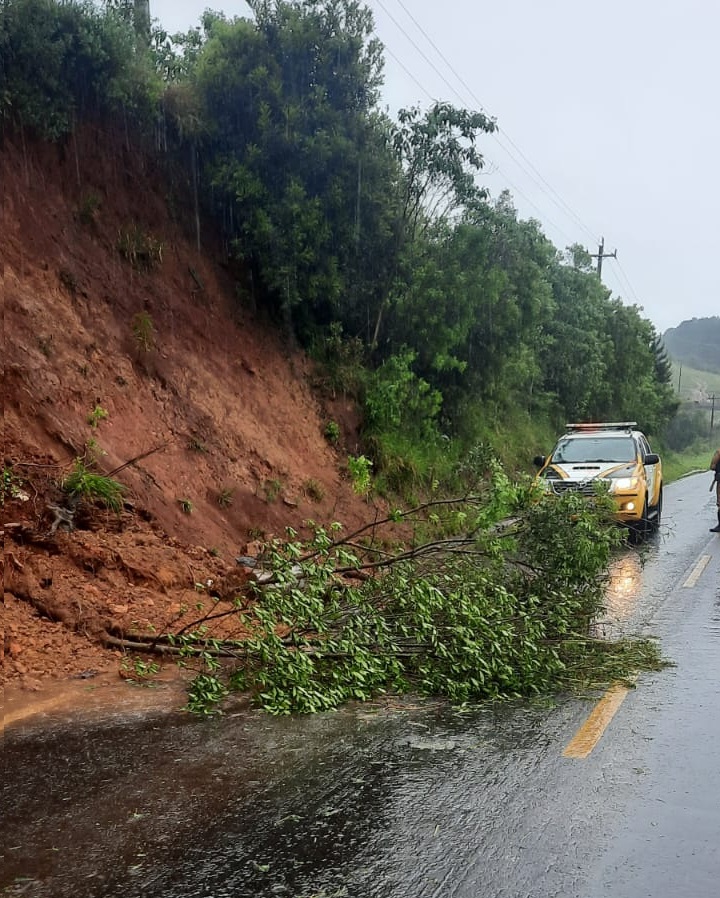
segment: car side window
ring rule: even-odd
[[[645,437],[643,435],[640,439],[640,447],[643,457],[646,455],[651,453],[651,449]]]

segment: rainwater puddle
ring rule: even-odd
[[[306,718],[276,719],[245,710],[210,722],[167,713],[139,722],[77,725],[45,734],[11,730],[5,739],[1,841],[6,847],[0,894],[50,898],[255,898],[278,895],[296,898],[431,896],[435,891],[437,874],[468,837],[463,828],[492,797],[482,815],[488,827],[503,807],[493,796],[513,791],[533,772],[544,749],[563,738],[547,729],[547,710],[514,703],[457,714],[443,705],[398,703],[392,707],[360,708]],[[552,717],[562,732],[568,725],[562,709]]]

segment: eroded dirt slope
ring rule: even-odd
[[[203,253],[196,251],[192,217],[168,185],[166,174],[138,151],[129,151],[121,138],[92,129],[61,146],[33,144],[19,136],[7,138],[0,152],[3,348],[4,456],[21,494],[5,500],[3,511],[4,561],[3,679],[33,688],[46,677],[72,677],[87,671],[120,668],[122,656],[104,646],[105,635],[174,630],[203,613],[202,604],[231,602],[245,576],[235,557],[255,551],[258,538],[283,534],[286,524],[302,530],[305,519],[341,521],[350,528],[368,517],[367,505],[355,496],[342,472],[347,453],[359,451],[356,416],[350,404],[321,398],[311,387],[312,371],[307,359],[260,319],[226,267],[219,242],[203,230]],[[75,511],[71,532],[57,515],[68,503],[59,485],[77,457],[94,458],[104,474],[125,466],[114,476],[128,489],[122,514],[81,507]],[[137,270],[118,250],[119,238],[135,229],[162,245],[162,259],[151,271]],[[143,345],[136,330],[139,313],[153,325],[152,346]],[[324,426],[331,418],[341,424],[341,441],[334,447],[324,438]]]

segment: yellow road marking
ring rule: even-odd
[[[604,732],[622,704],[630,689],[626,686],[616,684],[608,689],[563,752],[563,757],[582,759],[588,757],[598,743]]]
[[[683,585],[683,588],[690,588],[694,587],[707,566],[711,559],[711,555],[703,555],[698,561],[693,570]]]

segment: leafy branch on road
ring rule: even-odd
[[[530,486],[511,483],[498,464],[489,468],[481,490],[468,498],[433,502],[409,512],[395,513],[345,537],[339,524],[315,527],[312,539],[303,543],[292,530],[285,540],[269,541],[260,560],[262,573],[252,585],[252,601],[239,603],[237,613],[248,636],[242,646],[233,645],[234,661],[226,669],[213,656],[212,669],[201,671],[204,693],[224,694],[225,688],[249,691],[259,706],[274,714],[328,710],[351,700],[367,700],[387,692],[445,696],[456,704],[492,699],[538,695],[571,688],[588,688],[611,679],[628,679],[637,668],[655,668],[662,663],[654,642],[607,642],[591,638],[589,629],[602,610],[609,561],[623,536],[611,520],[612,506],[602,494],[589,501],[577,496],[540,496]],[[413,522],[407,544],[397,544],[397,527]],[[209,690],[207,676],[217,679],[217,689]]]

